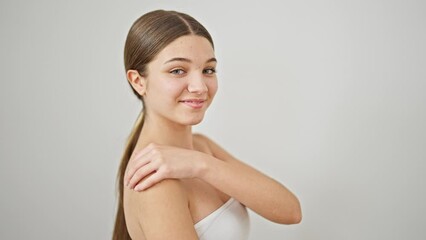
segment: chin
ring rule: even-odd
[[[190,121],[185,125],[196,125],[202,122],[202,119],[198,120]]]
[[[182,120],[182,124],[187,125],[196,125],[202,122],[202,121],[204,117],[205,116],[200,116],[202,117],[191,118],[193,119],[187,119],[183,121]]]

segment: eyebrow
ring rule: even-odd
[[[177,58],[173,58],[165,62],[164,63],[164,64],[169,63],[175,61],[181,61],[190,63],[193,62],[189,59],[180,57],[175,57]],[[206,63],[213,62],[217,62],[217,59],[215,58],[210,58],[210,59],[206,61]]]

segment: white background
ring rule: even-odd
[[[142,14],[158,8],[182,11],[191,15],[207,27],[215,41],[218,66],[219,91],[203,122],[193,128],[211,137],[235,156],[283,183],[299,197],[303,210],[302,224],[289,226],[272,223],[251,212],[252,225],[251,239],[426,239],[426,190],[425,186],[426,134],[426,4],[422,1],[338,1],[137,1],[133,0],[121,1],[4,1],[0,2],[0,112],[0,179],[1,187],[0,210],[0,239],[110,239],[115,215],[115,177],[124,144],[141,106],[126,82],[123,61],[124,40],[131,25]]]

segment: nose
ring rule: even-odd
[[[187,88],[188,92],[197,94],[201,94],[207,92],[208,89],[203,76],[202,74],[198,74],[189,78],[188,82],[188,86]]]

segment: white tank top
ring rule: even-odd
[[[239,202],[235,198],[231,198],[219,208],[195,224],[194,226],[200,240],[247,240],[249,235],[250,225],[250,221],[248,213],[246,207]]]

